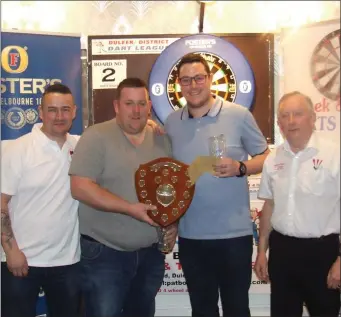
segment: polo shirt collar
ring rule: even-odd
[[[52,140],[45,135],[42,131],[41,128],[43,125],[43,123],[37,123],[33,125],[32,132],[35,138],[36,139],[38,140],[40,145],[43,147],[54,144],[57,144],[57,142]],[[66,141],[69,145],[73,145],[72,144],[70,141],[70,135],[68,132]]]
[[[219,98],[215,97],[215,102],[207,113],[203,115],[203,117],[207,116],[210,117],[216,117],[220,112],[223,104],[223,100]],[[188,110],[188,106],[185,106],[182,110],[181,116],[181,120],[184,120],[193,119],[192,115],[190,114]]]

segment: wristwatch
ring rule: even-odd
[[[235,176],[240,177],[241,177],[245,176],[247,172],[247,168],[245,164],[241,161],[239,161],[240,166],[239,167],[239,172],[240,174]]]

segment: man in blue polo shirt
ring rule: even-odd
[[[269,152],[267,143],[248,108],[213,97],[211,93],[212,75],[205,59],[199,54],[192,53],[183,57],[178,66],[178,76],[182,93],[187,102],[187,106],[170,114],[165,123],[165,129],[171,140],[174,158],[189,164],[198,156],[209,156],[208,137],[223,134],[227,140],[226,156],[214,167],[215,175],[203,174],[196,183],[195,195],[189,209],[179,222],[179,256],[188,287],[193,317],[208,316],[212,317],[219,316],[218,300],[220,294],[224,316],[243,317],[250,316],[248,293],[251,281],[253,241],[250,213],[248,184],[246,175],[261,173],[264,160]]]

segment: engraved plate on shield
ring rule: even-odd
[[[158,187],[156,191],[156,197],[158,202],[165,207],[169,206],[175,199],[176,197],[176,192],[174,188],[171,184],[163,184],[159,186]]]

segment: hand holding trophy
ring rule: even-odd
[[[193,198],[195,186],[190,180],[188,172],[188,165],[168,157],[163,157],[141,165],[139,167],[135,174],[135,186],[138,199],[141,203],[153,205],[158,208],[148,211],[149,217],[161,227],[157,227],[159,239],[158,244],[160,252],[167,253],[171,252],[172,247],[166,242],[166,233],[170,225],[177,223],[187,210]]]

